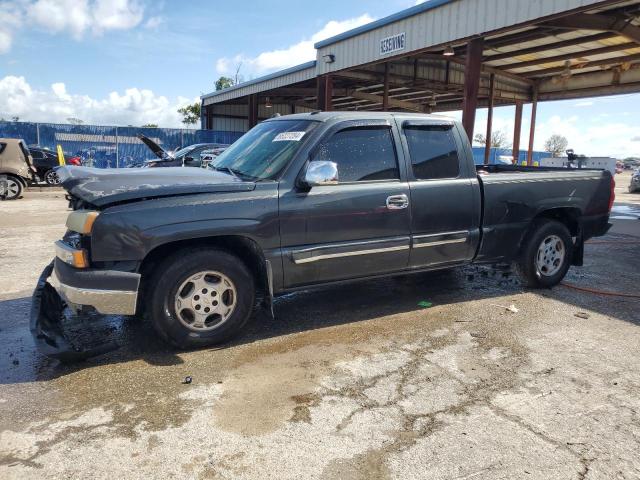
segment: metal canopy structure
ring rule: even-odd
[[[515,105],[514,158],[519,150],[523,104],[532,103],[532,118],[529,139],[529,162],[533,146],[537,102],[636,92],[640,92],[640,0],[432,0],[318,43],[316,61],[203,96],[203,128],[245,131],[259,121],[276,113],[284,114],[318,110],[339,110],[439,112],[462,110],[465,129],[472,139],[477,107],[489,107],[487,138],[491,137],[492,111],[495,106]]]

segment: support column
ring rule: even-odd
[[[538,97],[538,87],[536,83],[533,88],[532,102],[531,119],[529,138],[529,142],[527,158],[527,165],[531,166],[533,162],[533,155],[534,141],[536,124],[536,120]]]
[[[464,89],[463,109],[462,124],[471,142],[473,138],[473,135],[479,88],[482,62],[484,38],[480,37],[472,40],[467,43],[465,68]]]
[[[257,94],[250,94],[248,97],[248,128],[250,129],[257,125],[258,121],[258,98]]]
[[[388,111],[389,107],[389,63],[385,61],[383,88],[383,106],[382,104],[383,111]]]
[[[201,103],[200,122],[200,127],[201,129],[205,129],[209,128],[207,125],[207,113],[209,109],[209,108],[204,106],[204,102]]]
[[[514,132],[513,147],[513,163],[517,165],[519,162],[520,142],[522,121],[523,105],[522,101],[516,101],[515,118]]]
[[[322,111],[332,111],[332,84],[333,86],[332,78],[330,74],[326,74],[318,77],[317,82],[317,99],[318,109]]]
[[[492,124],[493,116],[494,100],[495,78],[495,74],[491,72],[490,77],[490,83],[488,105],[488,113],[487,122],[485,151],[484,158],[484,165],[489,164],[490,155],[492,146]]]

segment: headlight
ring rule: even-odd
[[[61,241],[58,241],[54,243],[56,256],[67,264],[77,268],[85,268],[89,266],[89,263],[87,251],[83,249],[76,249],[68,245]]]
[[[89,235],[90,234],[94,223],[99,214],[99,211],[85,210],[77,210],[70,213],[66,221],[66,225],[69,230],[83,234]]]

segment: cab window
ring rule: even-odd
[[[331,161],[337,163],[338,173],[338,179],[340,183],[351,182],[391,180],[400,179],[398,164],[391,129],[388,125],[347,128],[336,133],[320,145],[312,159],[316,161]]]
[[[459,166],[459,159],[456,142],[453,132],[453,125],[410,125],[404,126],[404,133],[407,141],[413,173],[416,179],[437,179],[456,178],[460,175]]]

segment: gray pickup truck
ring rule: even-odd
[[[177,347],[187,348],[223,342],[240,331],[258,304],[269,307],[274,296],[288,291],[369,278],[456,267],[472,263],[515,263],[526,285],[533,287],[552,287],[562,280],[570,266],[582,264],[584,240],[607,233],[614,183],[609,171],[497,166],[475,167],[469,142],[459,123],[443,117],[414,114],[357,112],[314,113],[277,117],[258,124],[218,157],[207,169],[173,168],[111,171],[67,166],[58,171],[73,210],[67,220],[68,232],[56,245],[56,259],[44,271],[34,294],[31,328],[39,346],[48,354],[69,360],[88,353],[65,337],[61,322],[65,311],[147,316],[161,337]]]

